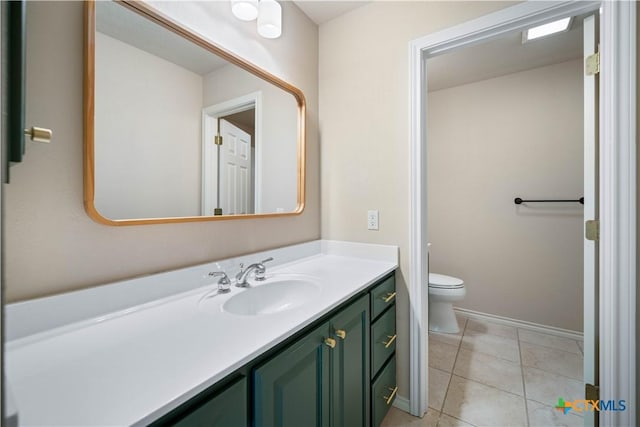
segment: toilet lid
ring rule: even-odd
[[[429,287],[442,288],[459,288],[464,287],[464,281],[458,278],[453,277],[445,275],[433,273],[429,273]]]

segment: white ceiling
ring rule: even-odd
[[[320,25],[342,15],[371,2],[365,0],[353,1],[317,0],[293,0],[293,2],[314,22],[318,25]]]
[[[437,90],[492,78],[513,73],[580,58],[582,57],[582,17],[576,17],[573,21],[570,31],[550,36],[522,44],[522,35],[520,31],[508,34],[484,43],[428,59],[427,65],[428,85],[429,91]]]

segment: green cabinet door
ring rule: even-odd
[[[215,391],[211,392],[207,391],[161,419],[153,423],[152,427],[168,426],[177,427],[248,427],[247,392],[247,377],[241,377],[222,386],[215,386]]]
[[[253,403],[255,427],[271,426],[284,427],[320,427],[329,426],[330,366],[330,347],[324,343],[328,337],[329,327],[328,322],[310,332],[298,341],[253,371],[254,399]]]
[[[370,386],[369,371],[369,296],[365,295],[333,317],[330,324],[331,331],[337,342],[337,346],[331,350],[332,404],[332,426],[339,427],[364,427],[369,425],[370,402],[369,395]]]

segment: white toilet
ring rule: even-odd
[[[463,280],[454,277],[433,273],[429,273],[428,293],[429,301],[429,330],[436,332],[451,333],[455,333],[459,332],[459,327],[453,309],[453,303],[461,300],[465,297],[466,293]]]

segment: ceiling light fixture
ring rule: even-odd
[[[258,34],[265,38],[274,39],[280,37],[282,33],[282,9],[280,4],[275,0],[231,0],[232,10],[233,14],[239,19],[245,21],[251,21],[257,18]]]
[[[531,41],[532,40],[541,38],[553,34],[560,32],[564,32],[569,30],[572,19],[572,17],[568,17],[542,25],[531,28],[523,32],[523,42]]]
[[[259,11],[257,25],[258,23],[258,33],[263,37],[273,39],[280,37],[282,32],[282,11],[281,6],[276,0],[261,0],[259,4]]]
[[[258,16],[258,12],[259,4],[258,0],[231,0],[233,14],[239,19],[243,21],[250,21],[255,20]]]

